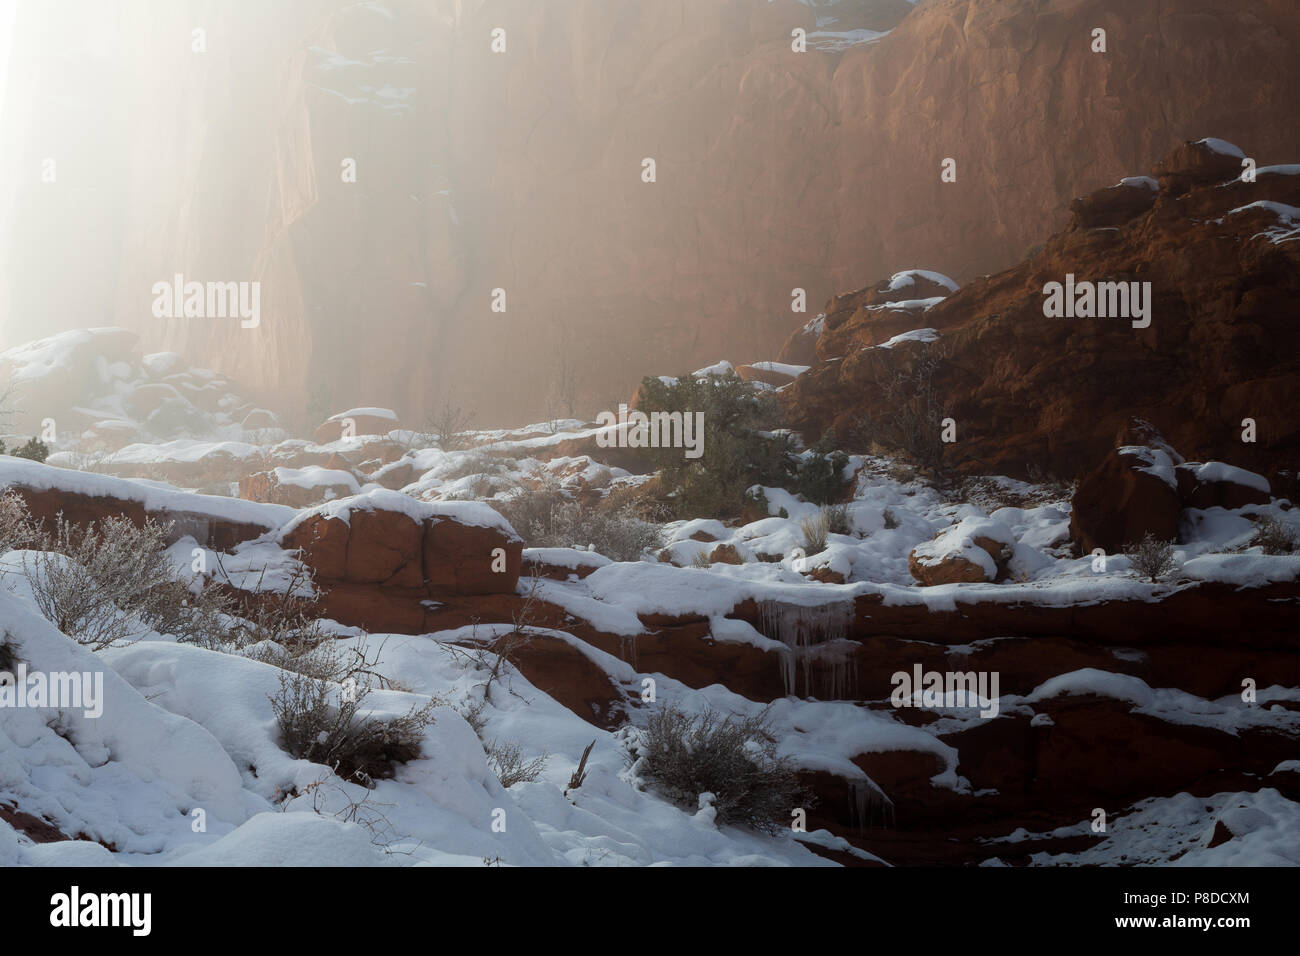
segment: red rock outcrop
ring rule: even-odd
[[[425,598],[443,595],[513,595],[521,572],[522,540],[499,527],[486,527],[459,520],[452,514],[435,514],[418,520],[401,507],[385,507],[372,496],[343,501],[300,517],[282,536],[283,547],[300,550],[302,559],[325,585],[375,586],[396,589],[399,604],[421,589]],[[402,499],[394,493],[391,500]]]
[[[780,393],[790,419],[812,441],[833,425],[838,433],[898,446],[889,425],[905,407],[931,417],[936,437],[943,417],[955,420],[958,440],[940,447],[944,464],[963,472],[1026,475],[1033,469],[1063,477],[1081,476],[1114,448],[1113,437],[1135,415],[1150,422],[1187,456],[1228,461],[1277,480],[1300,465],[1300,422],[1281,412],[1300,389],[1300,331],[1291,318],[1300,288],[1300,243],[1275,241],[1290,229],[1284,207],[1300,204],[1300,176],[1264,171],[1252,182],[1218,180],[1228,166],[1210,146],[1195,144],[1181,148],[1162,164],[1162,184],[1149,207],[1116,226],[1092,227],[1077,220],[1018,267],[968,284],[916,317],[914,324],[938,330],[936,341],[905,341],[880,349],[873,318],[859,317],[833,329],[830,316],[846,309],[833,299],[819,343],[820,362]],[[1047,283],[1066,283],[1068,274],[1082,281],[1150,282],[1150,325],[1136,329],[1131,318],[1070,318],[1045,316]]]

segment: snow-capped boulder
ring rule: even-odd
[[[355,495],[360,492],[360,486],[355,476],[348,470],[323,468],[318,466],[309,466],[299,469],[278,467],[268,472],[258,472],[239,479],[239,496],[245,500],[270,502],[298,508],[310,507],[323,502]]]
[[[1198,141],[1190,141],[1177,148],[1154,168],[1162,190],[1167,190],[1176,195],[1184,193],[1194,186],[1223,183],[1237,178],[1241,173],[1244,154],[1237,146],[1219,139],[1208,138]]]
[[[522,541],[509,524],[487,505],[476,502],[426,503],[386,489],[380,489],[332,502],[303,513],[281,530],[280,539],[284,547],[301,549],[304,561],[322,580],[406,588],[426,588],[430,594],[514,594],[522,559]]]
[[[1175,469],[1178,462],[1165,447],[1129,445],[1113,450],[1097,468],[1081,480],[1073,498],[1070,526],[1071,535],[1080,553],[1088,553],[1099,548],[1109,553],[1117,553],[1138,542],[1149,533],[1162,540],[1176,539],[1182,506]]]
[[[1211,461],[1206,463],[1186,462],[1176,467],[1176,478],[1179,491],[1185,507],[1203,509],[1220,507],[1231,510],[1251,505],[1267,505],[1270,500],[1270,483],[1266,477],[1222,462]]]
[[[1016,541],[1012,532],[1002,521],[986,518],[966,518],[929,541],[917,546],[909,555],[909,568],[913,576],[924,586],[970,582],[998,581],[1007,577],[1007,565],[1015,553]]]

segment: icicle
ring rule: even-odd
[[[894,807],[892,801],[870,780],[849,779],[847,783],[850,819],[853,829],[863,830],[878,823],[885,827],[892,827],[894,823]]]
[[[631,665],[634,670],[637,668],[637,644],[636,635],[620,635],[620,658]]]
[[[803,670],[802,697],[813,697],[813,662],[822,656],[817,646],[841,641],[845,638],[854,615],[854,605],[850,602],[839,602],[808,607],[763,600],[759,605],[761,632],[786,646],[779,658],[784,690],[787,696],[794,696],[799,691],[799,671]],[[851,681],[856,679],[856,673],[851,675],[851,651],[844,649],[831,656],[831,699],[840,699]]]

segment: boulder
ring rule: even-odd
[[[1156,200],[1158,186],[1156,180],[1149,177],[1130,177],[1113,186],[1104,188],[1083,197],[1072,200],[1069,207],[1076,226],[1084,228],[1111,227],[1127,222],[1148,211]]]
[[[1198,141],[1189,141],[1177,148],[1158,164],[1155,169],[1162,190],[1167,190],[1173,195],[1180,195],[1197,186],[1214,186],[1239,177],[1243,169],[1242,162],[1244,154],[1238,147],[1222,140],[1209,138]]]
[[[739,565],[744,563],[744,560],[734,545],[726,543],[720,543],[709,553],[709,561],[712,563],[723,563],[733,565]]]
[[[1081,480],[1073,497],[1070,525],[1071,535],[1078,553],[1085,554],[1099,548],[1108,553],[1118,553],[1139,542],[1149,533],[1161,540],[1176,540],[1182,504],[1175,475],[1175,463],[1166,450],[1148,446],[1124,446],[1111,452],[1098,467]]]
[[[1264,476],[1220,462],[1187,462],[1176,466],[1176,477],[1179,492],[1185,507],[1201,509],[1220,507],[1231,510],[1253,505],[1267,505],[1270,501],[1270,483]]]
[[[933,540],[917,546],[909,556],[909,571],[923,586],[1005,580],[1009,561],[1014,553],[1016,543],[1013,534],[1002,522],[984,518],[968,518],[935,536]]]
[[[465,524],[450,518],[433,518],[426,523],[423,544],[425,583],[431,594],[447,591],[459,594],[513,594],[521,572],[522,558],[522,542],[516,537],[512,540],[496,528]]]

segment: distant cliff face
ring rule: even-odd
[[[66,327],[117,324],[140,331],[147,347],[181,351],[285,405],[312,403],[316,413],[364,403],[395,407],[408,421],[452,391],[487,424],[542,416],[561,361],[574,373],[578,412],[613,406],[644,373],[774,357],[793,325],[791,290],[805,288],[810,307],[866,278],[920,265],[966,280],[1016,262],[1027,247],[1062,226],[1066,201],[1109,183],[1184,140],[1211,134],[1252,144],[1261,164],[1300,154],[1300,130],[1282,114],[1299,81],[1300,10],[1284,0],[1235,7],[1210,0],[1125,4],[988,0],[871,0],[805,4],[790,0],[500,2],[291,0],[236,6],[125,0],[109,14],[84,1],[57,5],[81,30],[49,30],[52,5],[20,1],[5,109],[5,337],[14,342]],[[260,281],[260,323],[253,329],[224,318],[156,318],[153,285],[179,274],[192,281]],[[811,31],[809,52],[791,51],[794,28]],[[39,178],[45,157],[59,160],[55,183]],[[1094,28],[1106,30],[1106,53],[1092,52]],[[955,160],[956,182],[940,181],[946,158]],[[853,44],[868,33],[893,28],[882,40]]]

